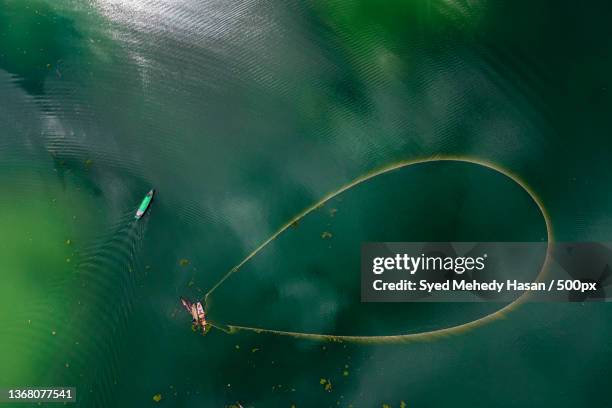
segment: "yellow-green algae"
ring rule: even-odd
[[[0,383],[10,386],[45,384],[64,378],[66,374],[57,371],[71,369],[71,350],[75,345],[80,326],[70,320],[78,295],[75,278],[74,263],[66,261],[75,257],[76,244],[91,233],[87,230],[96,224],[89,209],[93,203],[85,192],[72,186],[62,185],[58,178],[28,173],[14,173],[9,175],[5,172],[0,178],[0,185],[3,191],[0,201],[0,269],[2,273],[0,292]]]

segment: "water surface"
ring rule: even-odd
[[[0,289],[0,385],[69,385],[78,387],[78,406],[154,406],[153,395],[161,394],[159,405],[220,407],[241,401],[245,407],[399,406],[402,400],[409,406],[580,406],[605,404],[606,371],[612,362],[610,311],[606,304],[524,306],[504,319],[467,334],[423,343],[402,345],[325,344],[258,334],[193,333],[178,301],[180,296],[201,297],[230,269],[294,215],[337,188],[371,170],[400,160],[444,154],[465,155],[488,160],[512,171],[533,188],[550,211],[557,240],[609,240],[612,227],[610,213],[610,78],[609,5],[599,1],[581,9],[569,2],[492,3],[481,1],[378,2],[370,1],[243,1],[97,0],[87,1],[0,0],[0,263],[4,282]],[[417,332],[465,322],[495,310],[499,305],[359,304],[358,246],[361,241],[540,241],[547,235],[536,206],[519,186],[495,172],[466,163],[422,164],[393,172],[344,193],[288,231],[211,294],[210,317],[217,322],[295,331],[378,335]],[[137,223],[132,217],[140,198],[153,186],[158,192],[149,214]],[[320,382],[322,378],[333,383],[329,393]]]

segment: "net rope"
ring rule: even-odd
[[[357,178],[325,196],[317,202],[303,210],[291,219],[265,240],[236,265],[223,275],[220,279],[204,296],[207,312],[210,304],[209,299],[212,293],[218,288],[231,276],[236,273],[247,263],[294,224],[342,193],[373,178],[407,167],[427,163],[453,162],[473,164],[492,170],[508,178],[521,187],[537,206],[545,223],[547,244],[545,258],[539,273],[536,278],[536,282],[544,279],[551,259],[551,255],[554,239],[551,219],[542,201],[528,184],[512,172],[492,162],[470,156],[435,156],[424,158],[401,161],[379,168]],[[485,325],[502,318],[522,304],[529,298],[529,292],[524,292],[520,297],[500,309],[482,317],[465,323],[429,331],[392,335],[373,336],[363,335],[342,335],[286,331],[263,328],[234,325],[211,322],[212,326],[230,334],[245,332],[293,337],[294,338],[318,341],[372,344],[385,344],[404,343],[424,341],[457,335]]]

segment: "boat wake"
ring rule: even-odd
[[[134,298],[144,269],[141,264],[138,257],[147,228],[149,216],[135,222],[132,210],[124,213],[116,223],[109,228],[107,233],[99,237],[86,249],[80,253],[76,272],[82,295],[77,301],[74,310],[79,310],[73,316],[75,323],[92,329],[78,340],[80,349],[87,351],[77,357],[83,369],[96,365],[96,372],[88,378],[87,388],[81,393],[84,406],[116,406],[116,401],[112,400],[116,394],[113,388],[118,377],[120,358],[133,315]],[[90,393],[89,389],[95,389],[96,393]]]

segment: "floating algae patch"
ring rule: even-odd
[[[95,202],[73,185],[63,185],[57,178],[28,173],[12,173],[5,171],[0,177],[0,186],[3,192],[0,202],[0,266],[3,282],[0,286],[0,332],[0,383],[10,386],[17,386],[58,383],[67,384],[75,379],[72,362],[76,358],[73,352],[75,338],[82,328],[71,319],[78,293],[75,283],[74,263],[66,261],[75,258],[80,243],[87,239],[90,234],[89,229],[96,227],[95,212],[89,211]]]
[[[287,229],[287,233],[276,235],[231,272],[208,296],[210,320],[227,324],[231,330],[264,328],[275,334],[289,334],[299,336],[326,333],[331,336],[310,337],[324,340],[351,341],[339,336],[389,336],[420,333],[490,321],[504,304],[470,303],[460,304],[410,303],[381,304],[360,302],[360,246],[361,242],[426,241],[544,241],[552,239],[548,217],[536,196],[514,176],[485,162],[471,162],[466,159],[431,159],[409,165],[392,165],[378,172],[376,177],[367,176],[354,183],[303,213],[300,229]],[[334,231],[333,245],[320,239],[318,231],[331,225],[326,205],[339,209],[331,224]],[[236,307],[235,299],[240,299],[241,308]]]

